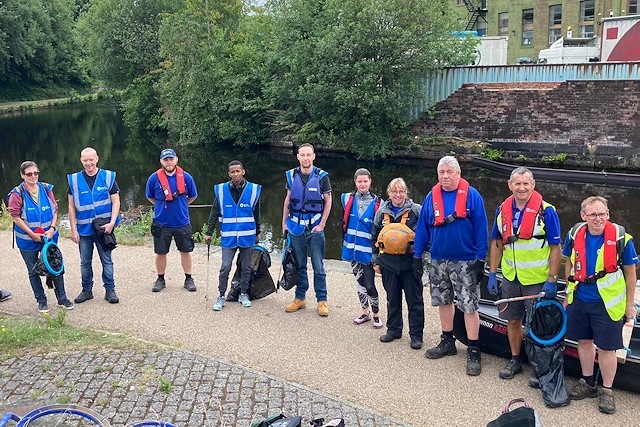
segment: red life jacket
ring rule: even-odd
[[[603,256],[604,266],[604,271],[600,272],[596,272],[596,278],[604,277],[605,274],[614,272],[618,270],[618,253],[617,242],[620,237],[624,238],[624,232],[621,237],[618,234],[618,227],[607,220],[604,230],[604,252]],[[586,245],[587,224],[585,223],[575,231],[574,244],[575,257],[574,272],[574,278],[576,282],[584,282],[588,279],[587,272]]]
[[[352,192],[349,196],[344,211],[342,221],[342,225],[343,233],[346,233],[348,226],[349,215],[350,215],[355,197],[355,192]],[[374,198],[374,204],[375,202],[374,211],[374,215],[378,210],[381,203],[381,198],[375,194],[371,193]]]
[[[458,184],[457,190],[454,214],[454,218],[466,218],[466,209],[469,187],[469,183],[465,179],[461,178]],[[432,205],[434,216],[434,226],[440,226],[445,223],[444,208],[441,184],[439,183],[432,188]]]
[[[534,190],[524,210],[522,220],[519,228],[518,229],[518,239],[529,240],[533,237],[533,233],[535,225],[536,216],[541,210],[543,200],[541,194]],[[505,200],[502,204],[501,212],[502,220],[502,229],[501,231],[503,243],[507,244],[510,236],[514,235],[513,226],[513,204],[514,196],[512,195]]]
[[[166,201],[173,201],[173,195],[171,191],[165,171],[162,168],[155,171],[162,189],[165,196]],[[186,185],[185,181],[184,172],[182,168],[177,165],[175,171],[177,182],[178,195],[186,194]]]

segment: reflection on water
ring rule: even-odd
[[[23,160],[33,160],[38,163],[42,173],[40,178],[55,185],[55,193],[60,202],[60,213],[67,213],[66,174],[80,170],[79,154],[84,147],[91,146],[97,149],[100,159],[99,166],[116,171],[121,193],[123,209],[148,203],[144,196],[146,180],[159,166],[159,152],[164,147],[162,142],[132,138],[124,125],[120,114],[114,105],[94,103],[33,111],[0,117],[0,142],[3,148],[0,154],[0,190],[5,196],[20,180],[18,169]],[[284,171],[297,165],[295,154],[263,150],[220,149],[213,147],[177,149],[180,165],[194,176],[200,195],[193,205],[200,206],[210,204],[214,183],[227,180],[227,162],[237,158],[244,163],[248,179],[263,185],[261,204],[263,239],[268,247],[281,247],[281,219],[285,187]],[[341,212],[339,193],[353,191],[353,172],[360,167],[367,167],[373,173],[373,192],[383,195],[387,184],[393,177],[402,176],[407,182],[412,198],[421,203],[426,194],[436,181],[435,164],[430,162],[402,163],[390,159],[378,162],[358,161],[341,157],[318,157],[315,163],[329,172],[333,189],[334,203],[327,230],[327,258],[338,259],[340,255],[341,233],[339,223]],[[640,204],[640,190],[581,184],[538,182],[536,188],[559,212],[563,233],[579,220],[579,203],[586,197],[595,194],[602,195],[610,199],[611,219],[623,225],[633,234],[638,231],[637,214]],[[463,174],[483,195],[488,214],[492,215],[501,201],[509,195],[505,176],[478,168],[466,168],[463,164]],[[192,207],[191,212],[193,228],[199,230],[208,218],[209,207]]]

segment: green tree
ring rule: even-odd
[[[474,46],[473,42],[459,39],[452,34],[457,25],[449,0],[322,0],[311,2],[304,0],[274,0],[269,8],[273,20],[272,35],[275,45],[270,79],[266,89],[275,118],[274,129],[292,132],[294,140],[311,141],[342,147],[363,155],[384,155],[389,152],[391,135],[410,121],[412,107],[426,96],[420,84],[421,78],[430,71],[445,66],[470,63]]]

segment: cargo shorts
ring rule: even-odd
[[[479,296],[478,273],[473,267],[477,260],[463,261],[441,260],[432,260],[429,267],[429,275],[431,299],[431,306],[442,306],[454,304],[465,313],[475,313],[478,309]]]

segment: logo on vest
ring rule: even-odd
[[[318,188],[316,187],[308,187],[307,190],[309,191],[313,191],[318,192]]]
[[[249,208],[250,206],[250,204],[242,203],[240,203],[239,206],[241,208]]]
[[[369,218],[364,218],[363,221],[366,223],[371,222],[373,221]]]
[[[611,246],[611,245],[615,245],[616,243],[616,242],[611,240],[607,240],[606,243],[606,245]]]
[[[104,191],[108,189],[107,187],[106,187],[99,186],[95,188],[99,191]]]

